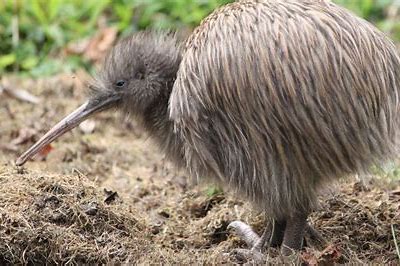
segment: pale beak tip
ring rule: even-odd
[[[16,166],[21,166],[27,161],[25,160],[20,157],[20,158],[17,159],[15,163]]]

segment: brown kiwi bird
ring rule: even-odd
[[[108,109],[119,109],[135,118],[177,166],[187,169],[192,177],[216,182],[232,189],[262,209],[273,222],[272,230],[265,230],[261,238],[242,222],[237,221],[230,223],[251,247],[253,251],[259,251],[268,246],[280,246],[285,255],[302,248],[305,231],[309,228],[307,217],[317,206],[317,192],[326,184],[341,177],[367,171],[372,164],[381,163],[394,157],[398,146],[400,73],[400,59],[395,46],[385,35],[369,23],[330,1],[312,0],[246,0],[228,4],[215,11],[203,20],[181,47],[173,35],[156,32],[142,32],[120,41],[111,51],[93,85],[89,100],[55,126],[17,160],[16,164],[21,165],[46,145],[93,114]]]

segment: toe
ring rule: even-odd
[[[258,241],[259,243],[260,237],[253,230],[250,226],[240,221],[233,221],[235,222],[231,222],[228,226],[228,229],[232,229],[236,233],[239,238],[246,242],[247,246],[250,248],[254,246]]]
[[[254,250],[244,249],[235,249],[230,252],[231,259],[232,258],[234,258],[236,262],[241,263],[239,264],[248,263],[253,263],[257,265],[265,263],[264,262],[264,257],[262,253],[258,251]]]

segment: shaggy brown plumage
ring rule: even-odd
[[[170,114],[184,140],[185,158],[194,175],[215,177],[240,191],[275,218],[284,218],[295,216],[297,212],[309,212],[316,203],[316,189],[326,181],[368,169],[371,163],[378,162],[391,156],[395,150],[399,118],[400,60],[393,43],[372,25],[332,3],[317,1],[243,1],[223,7],[207,17],[189,38],[170,100]]]
[[[324,184],[340,177],[368,170],[369,166],[391,158],[395,153],[398,142],[400,70],[400,59],[393,43],[372,25],[329,1],[293,0],[239,1],[228,5],[209,15],[189,38],[183,52],[172,36],[155,33],[142,33],[123,41],[115,47],[106,61],[103,73],[95,85],[97,89],[88,102],[56,127],[18,161],[20,165],[44,144],[76,125],[90,114],[114,106],[118,107],[138,118],[171,159],[179,165],[187,168],[198,179],[209,178],[240,192],[262,209],[275,221],[270,243],[277,246],[283,242],[283,252],[301,248],[307,215],[315,208],[318,189]],[[260,240],[254,235],[247,241],[259,250],[268,238],[266,232]],[[244,229],[233,223],[239,231]]]

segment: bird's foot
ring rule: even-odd
[[[239,263],[251,262],[256,264],[260,264],[264,262],[264,257],[262,253],[264,249],[265,243],[268,237],[265,233],[260,237],[250,226],[240,221],[235,221],[228,224],[228,229],[233,230],[238,236],[241,239],[245,242],[249,249],[245,249],[237,248],[239,249],[234,249],[228,254],[235,258]]]
[[[264,256],[262,254],[264,250],[270,247],[281,247],[281,253],[285,256],[290,256],[296,253],[303,247],[303,244],[310,245],[318,249],[323,248],[327,243],[323,237],[306,221],[306,216],[300,216],[286,221],[273,221],[272,226],[267,226],[264,231],[261,237],[248,225],[240,221],[235,221],[229,224],[228,228],[234,231],[247,245],[249,249],[237,249],[233,252],[236,257],[246,258],[252,257],[254,261],[260,261],[258,260]],[[305,239],[307,242],[303,243]]]

